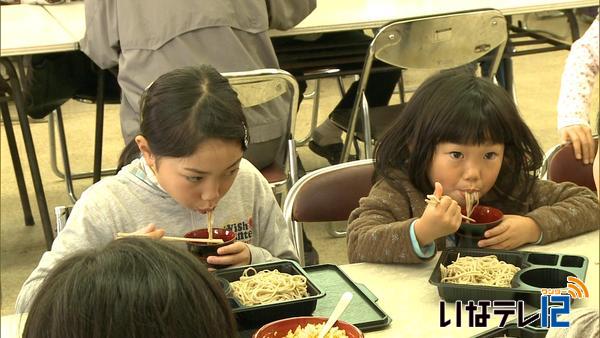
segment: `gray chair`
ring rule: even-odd
[[[368,159],[343,163],[323,168],[309,173],[296,182],[289,191],[283,207],[284,218],[292,231],[293,242],[298,252],[301,265],[304,265],[303,222],[323,222],[346,221],[353,210],[357,207],[360,198],[368,195],[371,188],[371,178],[374,170],[373,161]],[[346,232],[339,232],[329,227],[328,232],[336,237],[345,236]]]
[[[285,150],[283,155],[284,157],[283,166],[276,161],[260,171],[270,184],[275,194],[281,196],[281,202],[285,199],[286,191],[298,180],[298,171],[296,147],[293,133],[295,129],[299,90],[295,78],[287,72],[279,69],[261,69],[252,71],[223,73],[237,93],[244,109],[251,109],[265,105],[272,105],[263,107],[265,109],[282,106],[286,107],[286,111],[281,113],[289,118],[283,135],[282,146]],[[283,104],[277,105],[270,104],[277,100],[282,100]]]
[[[364,158],[372,158],[372,140],[380,137],[402,109],[402,104],[369,108],[364,94],[373,62],[379,60],[396,67],[407,69],[420,69],[443,70],[471,64],[491,55],[491,66],[486,76],[492,79],[498,68],[508,37],[506,20],[500,11],[492,9],[477,10],[399,20],[383,25],[373,39],[366,55],[355,102],[351,114],[340,112],[329,117],[336,125],[347,132],[341,162],[347,161],[350,147],[356,138],[365,142]]]

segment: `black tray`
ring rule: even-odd
[[[330,264],[324,264],[309,266],[304,268],[306,272],[314,283],[318,285],[327,295],[323,298],[318,300],[313,316],[329,316],[335,307],[341,296],[344,292],[349,291],[354,295],[349,305],[340,318],[342,320],[351,323],[363,331],[367,331],[379,329],[388,326],[391,321],[390,317],[376,304],[377,297],[370,292],[366,286],[359,284],[353,282],[338,266]]]
[[[541,288],[564,288],[567,284],[566,276],[575,276],[584,282],[588,264],[588,257],[558,254],[551,254],[521,251],[512,251],[485,249],[449,248],[442,252],[429,280],[430,283],[437,286],[440,297],[447,301],[490,300],[522,300],[539,309],[540,303]],[[448,283],[441,283],[440,264],[447,266],[457,259],[458,252],[461,256],[473,256],[477,257],[491,255],[495,255],[501,260],[521,268],[514,277],[510,288]]]
[[[262,325],[279,319],[298,316],[310,316],[313,312],[317,304],[317,299],[325,296],[325,293],[317,286],[300,266],[297,262],[286,260],[277,261],[245,266],[224,269],[215,271],[216,276],[231,282],[239,280],[246,268],[253,267],[257,272],[267,269],[271,270],[276,269],[282,272],[294,275],[304,275],[307,279],[307,291],[310,296],[299,299],[261,305],[249,306],[242,305],[232,294],[228,296],[232,310],[235,316],[240,329],[257,328]]]

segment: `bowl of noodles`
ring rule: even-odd
[[[224,246],[231,244],[235,241],[237,236],[235,232],[231,230],[222,228],[212,228],[212,239],[222,239],[223,243],[203,243],[187,242],[187,249],[201,260],[203,263],[208,265],[206,261],[207,257],[217,255],[217,249]],[[208,233],[208,229],[204,228],[188,232],[183,236],[186,238],[198,238],[205,239],[209,238]],[[212,267],[225,267],[223,266],[215,266],[209,265]]]
[[[503,218],[503,213],[499,209],[487,206],[477,205],[471,211],[469,217],[475,220],[475,222],[466,221],[464,219],[455,235],[457,239],[457,246],[459,247],[478,248],[477,242],[483,238],[485,232],[501,223]],[[461,211],[464,215],[468,215],[464,207]]]
[[[253,336],[253,338],[317,338],[322,327],[326,322],[328,317],[293,317],[271,322],[261,327]],[[360,338],[364,337],[363,333],[355,326],[344,321],[338,320],[326,334],[324,338]]]
[[[288,260],[277,261],[230,268],[215,271],[216,277],[222,278],[228,281],[231,288],[231,293],[228,297],[239,326],[243,328],[255,328],[270,322],[285,318],[311,315],[316,308],[317,300],[325,295],[302,268],[298,263]]]

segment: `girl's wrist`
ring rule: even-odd
[[[418,218],[415,222],[414,226],[415,236],[420,246],[422,247],[426,246],[430,244],[436,239],[435,235],[431,233],[430,229],[431,228],[426,226],[426,225],[423,221],[422,223],[422,218]]]
[[[527,222],[527,224],[530,229],[529,233],[531,234],[530,238],[529,239],[529,243],[537,243],[540,239],[540,237],[542,233],[541,229],[537,223],[533,219],[529,217],[525,217]]]

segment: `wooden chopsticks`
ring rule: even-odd
[[[194,238],[178,237],[168,236],[164,236],[159,239],[170,241],[192,242],[199,243],[217,244],[225,242],[221,239],[212,239]],[[143,234],[129,233],[120,232],[116,234],[116,238],[135,237],[151,237],[147,234]]]
[[[428,204],[436,206],[440,203],[440,201],[435,195],[431,194],[429,195],[427,195],[427,197],[425,200]],[[476,222],[476,220],[461,214],[461,217],[466,220],[473,222]]]

